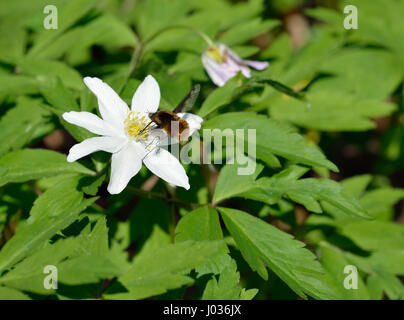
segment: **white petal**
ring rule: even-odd
[[[123,122],[126,118],[128,113],[128,106],[110,86],[101,80],[97,78],[93,77],[85,77],[84,81],[87,86],[95,95],[98,99],[100,112],[103,119],[117,128],[122,129],[123,127]]]
[[[232,50],[228,47],[220,43],[219,47],[222,50],[227,50],[227,55],[237,63],[243,66],[250,66],[258,70],[262,70],[268,67],[269,66],[269,62],[264,61],[260,61],[246,60],[242,59]],[[246,70],[243,71],[243,75],[247,77],[248,79],[250,76],[249,70],[247,67],[248,71]]]
[[[240,64],[244,61],[232,50],[227,46],[223,44],[217,44],[222,55],[224,55],[231,59],[235,61],[235,63]]]
[[[91,132],[99,135],[110,136],[118,136],[124,134],[106,122],[101,119],[96,115],[88,112],[78,112],[72,111],[70,112],[66,112],[62,114],[63,119],[72,124],[82,127]]]
[[[269,66],[269,62],[263,61],[258,61],[244,60],[245,63],[250,66],[258,70],[263,70]]]
[[[122,137],[95,137],[84,140],[80,143],[74,145],[69,151],[67,159],[68,162],[72,162],[77,160],[94,152],[99,151],[103,151],[113,153],[118,151],[127,143],[127,139]]]
[[[150,171],[151,171],[156,175],[169,183],[178,186],[183,187],[188,190],[190,188],[188,176],[187,176],[185,171],[179,160],[166,150],[161,148],[155,148],[143,161],[144,163]]]
[[[111,171],[111,175],[109,184],[107,188],[110,194],[117,194],[121,192],[127,185],[132,177],[136,175],[139,171],[141,169],[143,153],[145,152],[144,148],[140,144],[133,142],[129,142],[118,152],[112,155]]]
[[[195,131],[200,130],[203,120],[204,119],[199,116],[191,113],[178,113],[177,115],[187,121],[190,130],[189,135],[190,137]]]
[[[224,85],[230,78],[234,77],[237,73],[237,72],[231,70],[226,67],[226,64],[222,63],[222,64],[217,63],[215,60],[204,53],[202,56],[202,62],[205,69],[211,79],[213,83],[220,87],[224,86]]]
[[[159,106],[160,100],[160,89],[158,84],[156,80],[149,74],[145,79],[139,86],[136,91],[133,97],[132,102],[131,108],[133,112],[147,113],[151,113],[156,112]]]

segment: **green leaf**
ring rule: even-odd
[[[361,99],[354,95],[348,93],[328,90],[317,90],[306,95],[306,98],[309,103],[287,98],[279,99],[270,107],[270,113],[272,117],[281,120],[285,120],[297,125],[307,128],[333,132],[336,131],[363,131],[375,128],[375,123],[368,118],[389,115],[396,109],[393,104],[371,99]]]
[[[377,251],[368,256],[360,256],[347,252],[345,257],[360,269],[369,274],[368,283],[369,292],[373,299],[380,299],[384,290],[390,299],[396,300],[404,297],[404,287],[401,282],[396,276],[398,274],[402,274],[403,270],[402,266],[403,250],[383,250]]]
[[[373,281],[378,283],[379,287],[383,289],[386,293],[389,299],[394,300],[404,300],[404,287],[400,279],[380,268],[374,267],[373,272]]]
[[[369,174],[362,174],[364,175],[360,175],[348,178],[341,181],[341,185],[345,188],[346,192],[358,198],[364,193],[367,187],[371,181],[373,177]]]
[[[339,251],[338,249],[324,243],[321,245],[321,249],[320,260],[323,266],[330,278],[334,279],[335,286],[340,293],[344,300],[368,300],[370,297],[366,286],[362,278],[358,272],[358,289],[348,289],[344,287],[344,281],[349,274],[344,273],[345,267],[350,264]]]
[[[0,158],[0,186],[14,182],[23,182],[61,174],[72,173],[91,175],[94,173],[79,163],[71,163],[67,162],[65,155],[50,150],[40,149],[24,149],[8,153]]]
[[[220,275],[217,281],[215,276],[212,276],[212,279],[208,281],[202,296],[202,300],[244,300],[243,297],[248,298],[245,300],[251,300],[255,296],[258,291],[257,289],[251,289],[246,291],[242,290],[239,284],[240,279],[240,275],[237,271],[237,265],[234,259],[230,259],[229,263],[223,270]]]
[[[15,21],[11,21],[11,19],[8,21],[3,21],[0,25],[0,61],[11,64],[23,55],[25,49],[26,43],[26,30],[20,25]],[[10,36],[10,32],[11,28],[13,31],[13,36]]]
[[[342,12],[337,11],[333,9],[326,8],[320,7],[316,7],[318,8],[312,8],[304,10],[305,15],[309,15],[308,16],[327,23],[332,25],[333,26],[339,26],[343,25],[344,15],[343,17]]]
[[[18,231],[4,246],[0,252],[0,272],[10,267],[14,264],[29,254],[35,249],[42,245],[56,233],[71,224],[78,216],[82,211],[94,202],[97,198],[87,199],[83,199],[83,194],[76,189],[77,185],[77,178],[72,178],[61,182],[44,192],[35,202],[31,210],[29,219],[20,227]]]
[[[164,109],[173,110],[187,94],[191,88],[191,81],[187,75],[175,76],[168,76],[164,73],[156,75],[156,79],[158,82],[161,90],[162,96],[162,100],[160,104],[160,109]],[[132,99],[133,93],[136,90],[131,90],[130,102]]]
[[[231,29],[227,31],[224,35],[220,37],[219,41],[229,46],[232,46],[245,43],[250,40],[254,37],[266,31],[268,31],[280,25],[280,21],[276,20],[268,20],[262,21],[261,18],[256,18],[237,25]]]
[[[17,65],[21,70],[25,74],[39,77],[43,76],[48,77],[56,77],[60,78],[63,83],[66,87],[72,88],[77,90],[81,90],[84,86],[80,73],[61,62],[57,61],[44,60],[24,57],[18,60]]]
[[[194,281],[185,274],[196,267],[205,263],[212,259],[223,250],[224,243],[221,241],[201,241],[197,242],[191,241],[185,241],[174,244],[171,244],[156,250],[152,253],[136,260],[128,272],[122,276],[118,278],[118,282],[126,288],[129,292],[116,292],[117,289],[112,286],[108,289],[104,297],[108,299],[140,299],[164,293],[168,290],[178,288],[184,285],[189,285]],[[164,264],[160,263],[164,260]]]
[[[61,123],[72,135],[79,142],[85,139],[96,136],[94,134],[81,127],[71,124],[65,121],[62,116],[64,112],[75,111],[81,111],[76,101],[70,91],[65,87],[60,79],[56,77],[41,77],[39,80],[39,86],[41,93],[47,101],[51,106],[45,106],[47,109],[58,116]]]
[[[36,250],[33,254],[29,256],[0,278],[0,284],[26,291],[49,295],[54,293],[55,290],[49,290],[44,287],[43,283],[45,276],[43,270],[48,265],[53,265],[57,267],[58,273],[58,282],[70,285],[79,285],[98,282],[100,279],[117,277],[121,272],[121,269],[116,266],[112,262],[108,247],[108,231],[105,224],[105,218],[100,218],[90,233],[90,228],[85,228],[78,237],[71,237],[59,240],[52,244],[48,243]]]
[[[404,226],[392,222],[376,221],[356,221],[351,223],[339,226],[340,233],[350,239],[363,249],[371,251],[372,250],[399,249],[400,250],[404,249]]]
[[[19,291],[14,289],[1,286],[0,287],[0,299],[3,300],[31,300],[31,298]]]
[[[325,202],[337,207],[345,214],[365,218],[371,218],[362,207],[357,200],[346,193],[341,185],[334,181],[322,178],[315,178],[297,179],[309,169],[297,166],[293,166],[271,177],[264,177],[254,181],[254,176],[238,176],[234,185],[235,189],[230,181],[237,173],[237,165],[226,165],[222,170],[224,174],[220,173],[214,195],[214,201],[220,201],[230,197],[243,197],[271,204],[277,203],[283,197],[288,197],[293,201],[302,204],[310,211],[320,213],[323,211],[319,203]],[[257,170],[256,175],[260,172]]]
[[[379,215],[389,211],[389,210],[393,209],[394,205],[404,198],[404,189],[394,188],[390,188],[384,187],[386,188],[381,188],[373,190],[368,191],[366,194],[361,197],[360,202],[365,209],[373,216],[376,217]]]
[[[331,75],[331,77],[326,77],[316,82],[310,87],[310,91],[315,91],[319,92],[324,91],[329,92],[338,91],[344,94],[351,94],[363,100],[373,100],[382,101],[395,91],[397,87],[402,80],[402,70],[397,68],[398,62],[394,54],[386,50],[374,49],[352,49],[342,48],[330,56],[320,67],[320,72]]]
[[[212,208],[205,206],[200,208],[199,208],[192,211],[183,217],[179,222],[176,228],[175,232],[176,234],[175,241],[178,242],[189,240],[195,240],[199,241],[206,240],[219,240],[223,239],[223,235],[220,226],[219,218],[217,212]]]
[[[43,285],[46,275],[43,269],[48,265],[53,265],[57,267],[59,271],[59,263],[65,259],[73,253],[77,241],[73,238],[69,238],[60,240],[53,244],[47,243],[44,246],[37,249],[32,254],[16,265],[13,268],[0,278],[0,284],[20,290],[48,295],[53,293],[56,291],[47,289]],[[58,273],[58,279],[59,277],[59,272]]]
[[[235,77],[226,82],[226,84],[222,87],[216,88],[205,100],[202,105],[198,112],[198,116],[205,117],[212,112],[225,105],[230,103],[233,99],[233,93],[237,86],[239,80],[238,77]]]
[[[106,173],[104,170],[95,176],[87,177],[83,177],[82,181],[83,185],[82,189],[86,194],[91,195],[96,195],[100,186],[101,186],[104,181],[106,177]]]
[[[102,279],[106,278],[111,279],[120,275],[121,271],[118,267],[105,256],[89,255],[85,256],[80,256],[69,259],[59,264],[58,269],[59,282],[69,285],[77,285],[95,283]]]
[[[385,271],[394,275],[398,275],[400,276],[404,274],[404,249],[384,249],[380,250],[372,251],[368,256],[362,256],[351,253],[346,253],[347,259],[356,265],[366,273],[372,273],[374,268],[374,267],[381,268]]]
[[[94,0],[72,0],[65,6],[58,10],[58,28],[53,30],[44,30],[39,36],[36,40],[33,46],[27,55],[31,57],[38,56],[42,50],[48,46],[58,37],[66,30],[77,22],[81,18],[95,5],[96,1]]]
[[[182,217],[177,226],[175,232],[176,232],[175,243],[190,240],[199,241],[212,240],[222,240],[223,236],[217,211],[215,209],[205,206],[194,210]],[[217,256],[215,260],[207,263],[196,268],[199,276],[211,273],[217,274],[223,271],[223,270],[229,263],[231,259],[228,255],[228,249],[224,246],[221,254]]]
[[[253,90],[261,88],[263,89],[267,84],[276,90],[286,95],[305,102],[307,105],[307,101],[303,94],[298,92],[284,84],[280,82],[273,79],[261,77],[255,77],[247,80],[234,92],[234,96],[238,96],[250,91],[255,91]]]
[[[70,111],[79,111],[79,107],[75,99],[69,90],[65,87],[63,83],[59,77],[51,76],[41,76],[38,80],[41,93],[50,105],[59,110],[67,112]]]
[[[369,276],[367,280],[367,285],[370,297],[370,299],[375,300],[381,300],[383,297],[383,291],[384,291],[383,287],[383,283],[381,283],[377,275],[373,274]]]
[[[218,129],[222,130],[227,129],[252,129],[256,130],[256,137],[255,141],[257,157],[261,158],[265,161],[269,154],[274,154],[299,163],[328,168],[334,171],[338,171],[337,167],[331,162],[327,160],[321,151],[312,145],[297,133],[292,131],[291,127],[280,123],[266,117],[252,113],[242,112],[236,113],[227,113],[213,118],[203,124],[203,129]],[[253,141],[248,141],[248,144],[253,144]]]
[[[361,26],[358,30],[358,34],[352,35],[358,39],[367,41],[368,43],[381,45],[391,49],[399,55],[401,55],[404,51],[404,41],[401,35],[404,25],[404,24],[400,16],[404,9],[404,2],[401,0],[393,1],[390,6],[385,6],[385,2],[381,0],[368,1],[358,0],[349,1],[345,0],[340,3],[341,8],[347,5],[355,5],[361,13],[362,18],[360,22]],[[387,30],[381,26],[389,24],[390,26],[389,30]],[[383,14],[381,14],[381,10],[383,10]]]
[[[324,272],[320,264],[316,259],[315,255],[305,248],[303,243],[296,240],[290,235],[281,231],[259,219],[239,210],[224,208],[218,208],[221,214],[227,228],[234,239],[244,258],[253,270],[258,272],[260,276],[267,280],[268,276],[266,266],[267,266],[283,280],[287,283],[290,288],[303,298],[306,298],[306,294],[318,299],[337,299],[340,297],[324,276]]]
[[[71,65],[79,65],[87,62],[91,57],[91,47],[95,45],[110,47],[114,47],[135,46],[136,42],[132,31],[128,25],[123,22],[121,18],[105,12],[101,15],[91,20],[86,24],[77,26],[70,29],[58,37],[41,51],[35,55],[42,59],[57,59],[65,56],[67,62]]]
[[[14,96],[28,94],[35,94],[39,92],[37,81],[32,77],[28,76],[20,75],[0,74],[0,98],[6,96]]]
[[[42,109],[37,101],[22,97],[17,99],[17,102],[16,106],[9,110],[0,120],[0,139],[1,143],[0,148],[0,156],[11,150],[17,150],[21,148],[25,145],[30,142],[38,128],[40,126],[46,123],[50,113]]]
[[[221,170],[217,181],[215,187],[213,198],[213,202],[217,203],[224,200],[238,195],[248,191],[252,189],[255,182],[257,178],[264,168],[264,166],[257,164],[256,168],[253,174],[249,175],[242,175],[238,174],[239,166],[234,164],[228,164],[223,166]]]
[[[108,236],[108,229],[106,223],[106,218],[101,216],[96,222],[91,232],[87,234],[81,233],[78,239],[80,244],[77,253],[78,255],[83,254],[91,255],[106,256],[108,255],[109,248],[108,241],[109,243]]]

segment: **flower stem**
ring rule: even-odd
[[[144,44],[140,41],[139,37],[134,33],[134,35],[136,39],[136,45],[134,50],[130,61],[128,70],[124,80],[121,85],[118,91],[121,94],[123,90],[131,76],[137,65],[138,61],[139,61],[142,54],[144,48]]]
[[[160,35],[165,32],[174,29],[185,29],[193,32],[199,35],[202,39],[206,41],[210,48],[216,46],[207,34],[199,30],[189,26],[181,25],[173,25],[154,33],[151,37],[146,40],[142,42],[135,32],[134,36],[136,40],[136,45],[132,55],[127,74],[118,91],[121,94],[123,90],[131,76],[136,67],[138,62],[140,59],[145,47],[153,40]]]

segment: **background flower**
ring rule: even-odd
[[[241,59],[237,54],[224,44],[218,43],[216,46],[206,49],[202,56],[202,62],[206,71],[214,83],[218,86],[222,86],[230,79],[240,72],[247,78],[251,78],[251,71],[249,67],[252,67],[258,70],[263,70],[269,66],[268,62],[245,60]]]

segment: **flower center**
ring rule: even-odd
[[[129,138],[134,140],[137,141],[141,141],[145,142],[146,141],[148,137],[150,132],[149,127],[147,127],[148,123],[148,119],[144,116],[140,117],[140,112],[130,112],[124,122],[124,128],[125,132]]]
[[[220,51],[218,47],[214,46],[207,49],[207,54],[212,58],[218,62],[219,64],[223,63],[224,60],[220,53]]]

